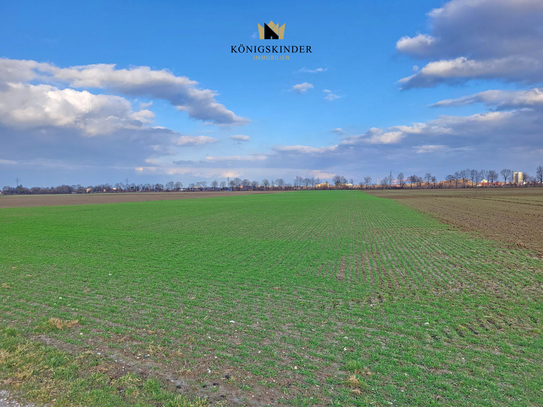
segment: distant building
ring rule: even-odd
[[[512,181],[510,182],[517,184],[523,184],[524,179],[524,175],[523,172],[514,172],[513,174]]]

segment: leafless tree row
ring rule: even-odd
[[[296,176],[292,184],[287,182],[281,178],[260,181],[236,178],[220,182],[215,180],[208,184],[206,181],[191,183],[186,187],[180,182],[169,181],[165,184],[139,184],[118,182],[114,186],[106,184],[84,187],[80,185],[63,185],[55,187],[34,187],[28,188],[18,184],[16,187],[4,186],[1,193],[5,195],[20,194],[57,194],[92,193],[147,192],[162,192],[197,191],[212,190],[216,191],[225,190],[262,190],[329,189],[377,188],[381,189],[394,188],[464,188],[480,186],[494,187],[513,186],[543,186],[543,166],[537,166],[534,177],[524,171],[522,183],[513,177],[515,173],[510,169],[502,169],[499,173],[494,170],[486,170],[464,169],[446,176],[445,180],[438,182],[435,176],[427,172],[423,177],[415,174],[406,177],[403,173],[399,173],[395,179],[391,173],[374,183],[371,176],[367,176],[356,186],[353,179],[347,180],[344,176],[335,175],[330,183],[314,177],[310,178],[300,176]]]

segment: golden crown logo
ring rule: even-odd
[[[269,24],[264,24],[264,28],[258,23],[259,33],[259,39],[283,39],[284,37],[285,23],[280,28],[278,24],[274,24],[271,20]]]

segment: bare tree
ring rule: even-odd
[[[538,183],[543,183],[543,168],[542,166],[538,166],[536,170],[536,179],[540,182]]]
[[[225,189],[226,187],[227,186],[225,181],[221,181],[220,186],[221,189]]]
[[[405,184],[405,178],[403,173],[402,172],[398,174],[398,180],[401,188],[403,188]]]
[[[478,172],[477,170],[471,170],[470,172],[469,179],[470,179],[472,183],[472,187],[475,184],[476,187]]]
[[[494,183],[498,180],[498,173],[494,170],[489,170],[487,173],[487,178],[489,182],[489,183],[493,184]]]
[[[488,171],[487,171],[483,169],[479,171],[478,172],[478,176],[477,174],[478,182],[482,182],[484,179],[488,177]],[[487,180],[488,182],[488,179]]]
[[[333,182],[336,187],[336,188],[340,188],[342,185],[346,184],[346,180],[345,177],[339,175],[335,175],[333,178]]]
[[[416,184],[418,182],[418,178],[420,178],[416,175],[412,175],[410,176],[406,179],[410,182],[411,188],[413,188],[413,184]]]
[[[455,184],[455,188],[459,187],[458,186],[458,183],[461,178],[461,176],[459,172],[456,172],[452,175],[454,176]]]
[[[267,180],[269,179],[264,179],[262,182],[262,184],[264,188],[264,189],[268,189],[270,185],[269,181]]]
[[[508,169],[502,169],[500,172],[501,174],[504,178],[504,182],[506,183],[510,176],[511,178],[512,174],[512,170]]]
[[[276,183],[279,188],[283,189],[283,188],[285,185],[284,179],[280,178],[276,180]]]
[[[371,185],[372,183],[372,177],[368,176],[364,177],[364,185],[367,187]]]
[[[426,181],[426,186],[428,189],[428,187],[430,183],[432,178],[432,174],[430,173],[426,173],[424,177],[424,178]]]
[[[304,178],[303,180],[303,184],[306,188],[310,186],[312,181],[311,180],[310,178]]]
[[[251,186],[253,190],[253,191],[257,189],[255,188],[257,188],[259,184],[258,185],[258,181],[254,180],[251,182]]]
[[[467,185],[467,181],[468,181],[470,176],[471,170],[467,169],[465,169],[459,172],[463,187],[466,187]]]

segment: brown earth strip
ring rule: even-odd
[[[543,188],[506,188],[486,189],[467,188],[469,189],[443,190],[438,189],[422,190],[387,190],[365,191],[370,194],[379,197],[393,199],[402,204],[431,215],[445,223],[457,226],[465,230],[478,232],[487,237],[519,247],[536,251],[543,256]]]
[[[207,192],[150,192],[128,193],[112,193],[72,194],[29,195],[0,195],[0,208],[21,207],[52,206],[115,203],[151,201],[187,199],[232,196],[258,194],[278,193],[283,191],[211,191]]]

